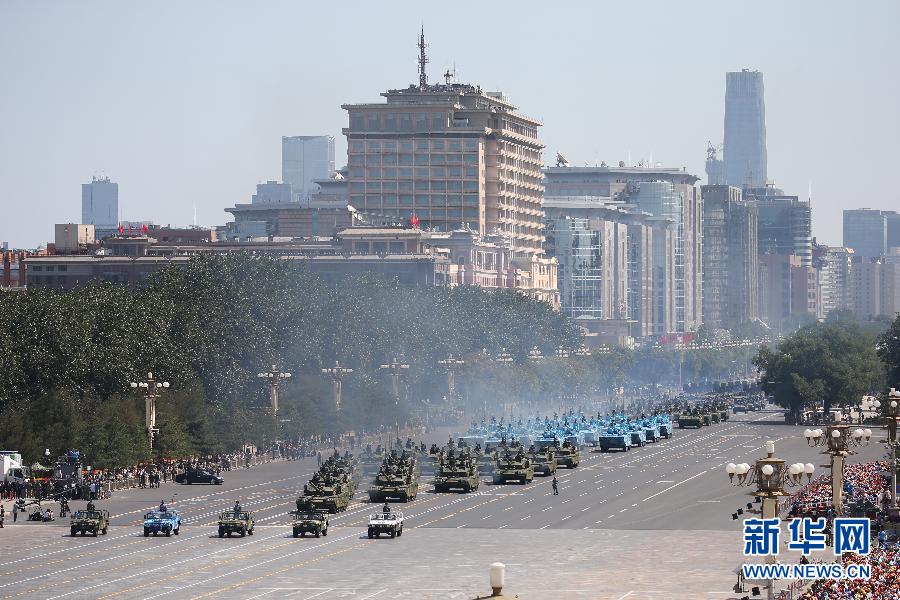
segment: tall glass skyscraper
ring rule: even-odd
[[[881,210],[866,208],[859,209],[844,209],[843,214],[843,245],[848,248],[852,248],[857,256],[861,256],[865,259],[878,258],[887,254],[888,246],[888,225],[886,214]]]
[[[745,69],[739,72],[726,72],[726,89],[724,131],[724,152],[725,184],[739,188],[764,188],[767,180],[767,165],[766,134],[763,73]]]

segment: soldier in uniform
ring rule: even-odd
[[[387,514],[390,513],[390,508],[387,502],[384,503],[382,510],[383,514]]]
[[[558,481],[556,477],[554,475],[552,482],[553,495],[558,495]]]
[[[236,500],[233,509],[233,511],[236,516],[240,514],[242,512],[242,508],[240,502],[240,500]]]

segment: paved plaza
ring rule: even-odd
[[[823,465],[828,460],[802,439],[802,428],[778,424],[779,413],[742,414],[728,422],[699,430],[676,430],[675,438],[624,453],[606,454],[585,450],[580,468],[558,471],[560,496],[553,496],[548,478],[538,478],[530,486],[484,484],[472,494],[432,494],[428,476],[416,501],[394,507],[405,513],[406,525],[402,538],[368,540],[364,527],[368,514],[380,508],[365,501],[365,480],[347,512],[332,516],[328,537],[293,539],[288,516],[300,489],[316,469],[315,460],[284,462],[224,473],[225,486],[165,485],[160,490],[129,490],[99,504],[114,515],[107,536],[69,538],[66,520],[51,524],[17,522],[0,531],[0,598],[268,598],[383,600],[394,598],[466,599],[489,593],[488,565],[496,560],[507,564],[505,595],[527,599],[725,599],[733,597],[734,570],[742,560],[740,526],[730,514],[750,500],[746,488],[731,487],[722,467],[728,462],[750,462],[764,454],[763,443],[774,439],[779,457]],[[185,517],[183,532],[177,537],[144,538],[140,526],[141,515],[158,504],[161,496]],[[253,537],[218,539],[214,525],[217,515],[238,500],[256,515],[257,529]],[[850,458],[851,463],[881,458],[884,446],[875,442]]]

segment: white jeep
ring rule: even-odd
[[[392,512],[390,513],[375,513],[370,516],[368,526],[368,537],[371,538],[379,537],[381,533],[387,533],[392,538],[401,536],[403,531],[403,514]]]

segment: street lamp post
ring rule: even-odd
[[[437,361],[441,365],[447,370],[447,385],[448,389],[447,398],[452,403],[456,397],[455,374],[466,362],[457,358],[452,353],[445,359]]]
[[[342,408],[342,380],[344,376],[353,373],[353,369],[341,366],[340,362],[336,361],[334,367],[324,368],[321,369],[322,374],[330,376],[333,383],[333,395],[336,411],[340,412]]]
[[[264,372],[257,373],[258,378],[265,381],[269,387],[270,393],[271,409],[273,414],[273,418],[277,418],[277,414],[279,409],[278,396],[278,388],[283,381],[291,377],[291,373],[280,370],[276,365],[271,365],[271,370]]]
[[[870,401],[870,405],[876,408],[880,406],[883,408],[883,415],[887,419],[888,435],[888,439],[891,449],[891,505],[892,511],[896,512],[898,506],[897,501],[897,456],[896,452],[898,417],[900,417],[900,391],[894,388],[891,388],[886,402],[882,405],[878,400]]]
[[[826,430],[818,429],[806,429],[803,434],[809,445],[816,447],[827,447],[822,453],[831,455],[830,465],[832,485],[832,499],[835,516],[841,516],[842,512],[843,478],[843,467],[845,457],[853,453],[850,449],[851,445],[857,446],[868,443],[872,434],[871,429],[865,429],[857,428],[851,432],[847,424],[836,424],[828,426]]]
[[[148,372],[146,381],[136,382],[131,382],[129,386],[133,389],[139,389],[144,393],[145,401],[145,422],[148,435],[149,447],[152,452],[154,437],[158,430],[156,427],[156,402],[162,391],[168,389],[171,385],[166,381],[156,381],[153,377],[152,372]]]
[[[395,403],[399,403],[400,393],[400,377],[409,370],[409,365],[401,362],[395,357],[390,363],[380,365],[380,368],[389,372],[391,376],[392,384],[392,389],[395,400]]]
[[[724,467],[733,486],[753,486],[757,488],[748,494],[762,499],[761,515],[763,519],[771,519],[777,516],[779,498],[791,495],[784,490],[785,486],[800,486],[803,482],[803,474],[809,482],[816,467],[810,463],[795,463],[788,466],[783,459],[775,457],[774,441],[766,441],[767,457],[755,460],[755,465],[729,463]],[[774,600],[774,580],[770,580],[767,586],[769,600]],[[774,564],[776,558],[774,554],[766,558],[768,563]]]

